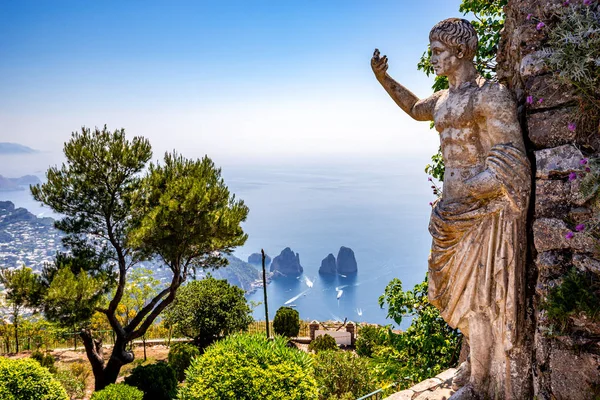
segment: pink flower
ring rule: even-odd
[[[430,181],[432,181],[432,177],[428,177],[428,181],[432,182]]]
[[[580,166],[581,164],[582,166],[587,164],[588,163],[588,159],[586,158],[584,158],[580,160],[579,162]]]
[[[584,6],[585,4],[586,6],[591,4],[593,2],[590,0],[584,0],[583,2]]]
[[[576,129],[576,125],[577,127],[576,123],[572,122],[571,121],[568,125],[568,129],[569,131],[574,132]]]
[[[543,22],[539,22],[536,26],[536,29],[539,31],[546,26],[545,25]]]
[[[431,202],[428,203],[430,204],[428,205],[433,206],[433,203]]]
[[[533,96],[527,96],[526,101],[527,104],[533,104]]]
[[[574,233],[571,231],[569,231],[565,236],[566,239],[572,239],[574,237]]]
[[[567,0],[563,2],[563,6],[568,6],[570,4],[569,0]]]
[[[588,166],[587,168],[586,166],[585,171],[589,173],[590,171],[591,173],[591,170]]]
[[[577,174],[575,172],[571,172],[568,177],[569,181],[572,181],[577,179]]]
[[[531,14],[528,14],[526,18],[527,20],[531,20],[531,19],[533,15],[534,14],[529,13]]]
[[[578,232],[584,231],[585,229],[585,224],[578,224],[577,226],[576,224],[575,230]]]
[[[542,98],[540,98],[538,101],[539,105],[540,104],[545,100]]]

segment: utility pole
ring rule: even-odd
[[[262,259],[262,266],[263,280],[264,302],[265,306],[266,326],[266,331],[267,339],[271,338],[270,337],[269,320],[268,312],[267,291],[266,271],[265,262],[265,254],[264,249],[261,249]]]

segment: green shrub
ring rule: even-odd
[[[363,396],[377,389],[377,384],[369,369],[369,360],[365,358],[356,356],[353,353],[345,351],[321,351],[315,357],[315,374],[319,389],[319,398],[325,400],[335,400],[348,398],[353,399]]]
[[[103,390],[96,392],[92,395],[91,400],[142,400],[144,396],[143,392],[136,388],[125,384],[119,383],[121,384],[111,384],[105,387]]]
[[[55,373],[56,372],[56,368],[54,365],[55,361],[54,357],[50,354],[49,353],[45,353],[45,354],[37,350],[33,352],[32,353],[30,357],[35,360],[43,367],[47,368],[51,373]]]
[[[68,396],[61,384],[57,381],[47,369],[42,367],[37,361],[30,359],[24,359],[14,360],[0,357],[0,399],[5,400],[69,400]]]
[[[169,400],[175,398],[177,391],[177,380],[175,370],[165,362],[159,362],[158,363],[137,367],[132,370],[131,375],[125,378],[125,384],[138,388],[144,393],[144,400]]]
[[[313,351],[317,353],[321,351],[334,350],[338,350],[337,344],[334,338],[329,335],[326,334],[319,336],[312,341],[311,342],[308,347],[309,351]]]
[[[318,396],[318,388],[313,376],[312,357],[306,353],[287,346],[288,341],[281,336],[269,341],[262,335],[241,335],[237,334],[211,345],[202,356],[195,358],[186,372],[186,382],[179,391],[179,400],[251,400],[255,399],[268,400],[316,400]]]
[[[185,378],[185,371],[189,366],[193,358],[200,355],[200,352],[196,346],[186,343],[177,343],[171,346],[168,356],[168,362],[171,367],[175,370],[177,378],[181,383]]]
[[[298,336],[300,328],[300,320],[298,311],[292,308],[283,306],[279,308],[276,313],[273,322],[273,327],[275,334],[287,337],[289,338]]]
[[[89,364],[81,362],[70,363],[67,368],[61,368],[54,374],[57,379],[65,389],[68,395],[72,398],[83,398],[85,394],[86,381],[91,372]]]
[[[383,344],[387,335],[387,329],[376,326],[371,325],[367,325],[362,327],[358,331],[358,337],[355,344],[356,346],[356,352],[359,356],[368,357],[372,357],[375,348]]]

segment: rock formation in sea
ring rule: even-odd
[[[330,253],[326,258],[322,260],[321,265],[319,269],[319,274],[329,275],[333,275],[337,273],[337,270],[336,259],[334,255]]]
[[[357,264],[353,250],[349,248],[342,246],[338,253],[337,262],[336,267],[337,265],[337,273],[342,274],[355,274],[357,271]]]
[[[255,265],[262,265],[262,257],[261,253],[252,253],[248,258],[248,263]],[[272,261],[271,257],[266,254],[265,255],[265,265],[267,265],[268,266],[271,262]]]
[[[287,246],[281,253],[272,260],[270,267],[270,271],[273,272],[273,278],[282,277],[296,277],[302,274],[304,268],[300,265],[299,254],[294,252]]]

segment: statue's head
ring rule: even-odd
[[[477,50],[478,40],[477,34],[470,22],[464,19],[454,18],[450,18],[437,23],[430,32],[429,38],[431,51],[432,51],[431,62],[437,75],[446,76],[451,73],[462,63],[472,63]]]

